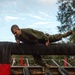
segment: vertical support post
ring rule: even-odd
[[[20,66],[24,66],[24,58],[22,56],[20,59]]]
[[[10,47],[8,47],[8,44],[10,44],[10,43],[4,44],[6,43],[1,43],[0,48],[0,75],[10,75],[10,62],[11,54]]]

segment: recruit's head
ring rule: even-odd
[[[21,31],[19,27],[17,27],[19,26],[15,24],[11,26],[11,31],[15,36],[19,36],[21,33]]]

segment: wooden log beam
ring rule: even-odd
[[[19,44],[10,42],[0,42],[0,51],[2,53],[1,51],[6,51],[4,52],[10,51],[7,53],[18,55],[35,55],[33,54],[42,55],[75,55],[75,44],[50,44],[48,47],[43,44],[31,44],[33,45],[21,44],[23,43]]]

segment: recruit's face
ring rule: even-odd
[[[17,36],[21,35],[21,30],[19,29],[13,29],[13,33],[16,37]]]

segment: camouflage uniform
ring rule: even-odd
[[[21,41],[26,44],[39,44],[40,43],[45,44],[46,42],[46,41],[50,40],[50,43],[53,42],[59,41],[60,40],[64,37],[66,37],[70,35],[71,33],[72,35],[72,31],[69,31],[64,34],[57,34],[53,35],[45,34],[43,32],[31,29],[27,28],[29,29],[21,29],[22,33],[20,36],[16,36],[15,38],[20,40]],[[33,55],[34,60],[40,65],[42,66],[46,66],[46,64],[42,59],[40,55],[35,55],[37,54]]]
[[[48,37],[50,41],[50,43],[55,42],[61,40],[61,39],[66,37],[72,34],[72,30],[69,30],[69,31],[63,34],[58,34],[52,35],[46,34]]]

